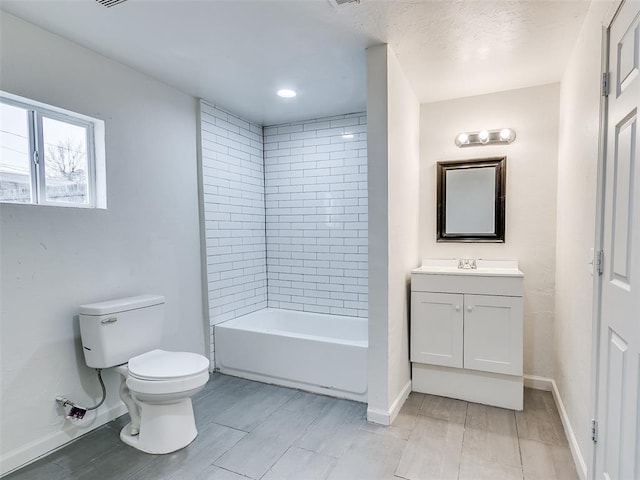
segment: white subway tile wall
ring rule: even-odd
[[[266,211],[268,307],[363,317],[368,317],[368,264],[367,171],[366,114],[358,113],[267,127],[264,128],[265,186]]]
[[[267,295],[263,139],[263,130],[261,126],[251,123],[211,105],[201,100],[201,128],[203,195],[206,244],[209,316],[211,339],[211,362],[215,361],[213,325],[267,307]]]

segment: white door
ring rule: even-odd
[[[638,411],[640,404],[639,386],[640,362],[640,173],[638,129],[638,106],[640,102],[640,1],[625,1],[610,27],[609,61],[610,91],[608,98],[607,143],[605,162],[605,181],[603,227],[603,241],[604,259],[600,304],[597,419],[599,428],[596,449],[595,479],[640,479],[640,435]]]
[[[523,329],[522,322],[523,312],[522,297],[475,295],[464,295],[465,310],[464,323],[464,368],[513,375],[522,375],[522,347]]]
[[[411,329],[411,362],[462,368],[463,364],[463,294],[430,293],[426,292],[412,292]]]

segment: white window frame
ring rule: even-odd
[[[28,110],[31,189],[31,203],[21,202],[1,201],[2,204],[31,205],[40,205],[79,208],[106,208],[106,179],[104,133],[104,122],[100,120],[5,92],[0,91],[0,102]],[[46,180],[44,154],[43,118],[47,118],[86,128],[87,166],[87,191],[88,203],[84,204],[78,203],[49,201],[46,196]]]

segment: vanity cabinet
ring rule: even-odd
[[[412,364],[413,390],[515,409],[522,409],[523,307],[522,289],[523,275],[517,267],[517,262],[507,261],[480,263],[476,269],[457,269],[457,261],[428,261],[420,268],[412,272],[410,357]]]

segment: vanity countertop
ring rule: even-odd
[[[517,260],[490,260],[476,259],[476,268],[458,268],[458,259],[424,259],[421,267],[412,270],[412,274],[460,275],[473,276],[524,277],[523,272],[519,270]]]

